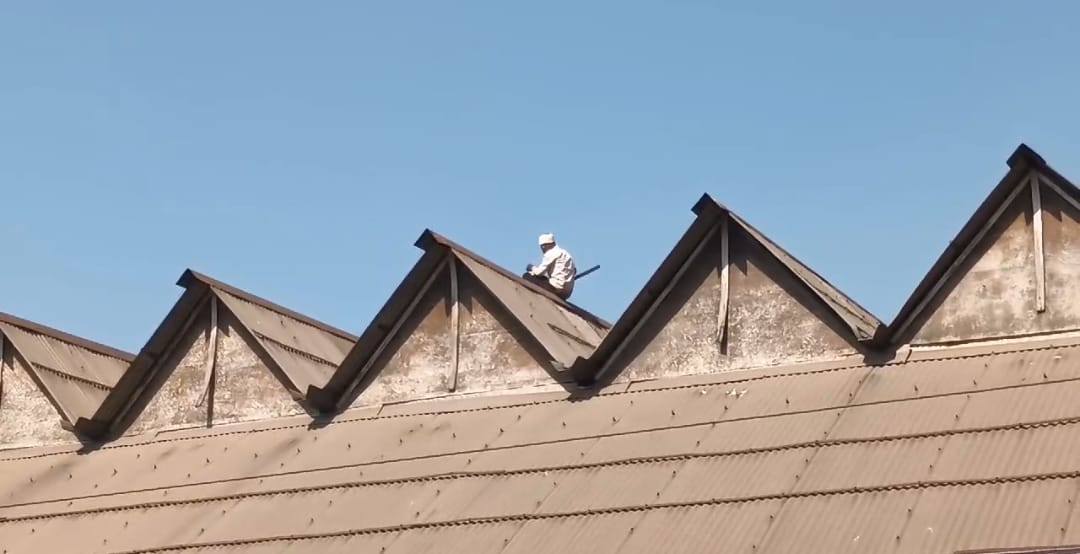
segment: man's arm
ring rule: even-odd
[[[531,273],[536,276],[541,276],[548,272],[548,271],[557,259],[557,254],[554,248],[545,252],[539,265],[533,266],[531,270]]]

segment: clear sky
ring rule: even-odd
[[[5,2],[0,5],[0,228],[3,238],[0,310],[137,352],[179,295],[175,280],[187,266],[359,334],[421,253],[411,244],[427,226],[518,272],[537,257],[536,234],[553,231],[583,266],[603,265],[575,290],[574,301],[608,319],[615,320],[692,220],[690,207],[708,191],[887,322],[1006,168],[1005,159],[1023,141],[1067,176],[1080,181],[1080,1],[831,2],[270,2]]]

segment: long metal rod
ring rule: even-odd
[[[449,392],[453,392],[457,389],[459,368],[460,327],[459,324],[459,292],[458,287],[457,264],[452,256],[448,260],[448,265],[450,273],[450,300],[451,304],[450,333],[451,363],[451,376],[449,388]]]
[[[1021,191],[1026,188],[1026,180],[1020,182],[992,215],[988,221],[968,244],[957,258],[907,318],[893,335],[895,337],[904,334],[912,323],[936,296],[945,283],[949,281],[954,274],[997,221]]]
[[[574,278],[575,282],[594,272],[600,269],[600,265],[597,265],[577,274]]]
[[[345,408],[344,403],[348,401],[371,368],[411,314],[444,268],[450,263],[449,260],[455,255],[449,251],[446,256],[431,273],[420,289],[390,330],[384,337],[375,351],[365,362],[357,376],[353,380],[338,401],[337,409]]]
[[[1043,234],[1043,218],[1039,179],[1037,175],[1033,173],[1030,178],[1033,212],[1033,224],[1035,267],[1036,297],[1036,312],[1040,313],[1046,311],[1046,287],[1045,258]]]
[[[672,289],[716,232],[718,224],[714,224],[683,263],[672,278],[650,306],[644,315],[640,317],[627,335],[597,373],[594,379],[598,379],[605,374],[623,351],[632,341],[643,325],[655,311],[671,291]]]

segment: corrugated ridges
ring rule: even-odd
[[[33,322],[0,312],[0,333],[21,361],[24,368],[31,373],[34,381],[58,410],[64,425],[71,425],[80,417],[93,413],[107,394],[116,384],[134,356],[125,352]]]

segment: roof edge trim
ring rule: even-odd
[[[0,321],[18,327],[65,342],[104,356],[120,359],[130,363],[135,358],[134,354],[62,331],[0,311]]]
[[[281,314],[352,342],[359,338],[348,332],[311,317],[285,307],[266,299],[190,269],[185,270],[178,280],[177,285],[187,289],[193,282],[197,281],[264,308]]]

